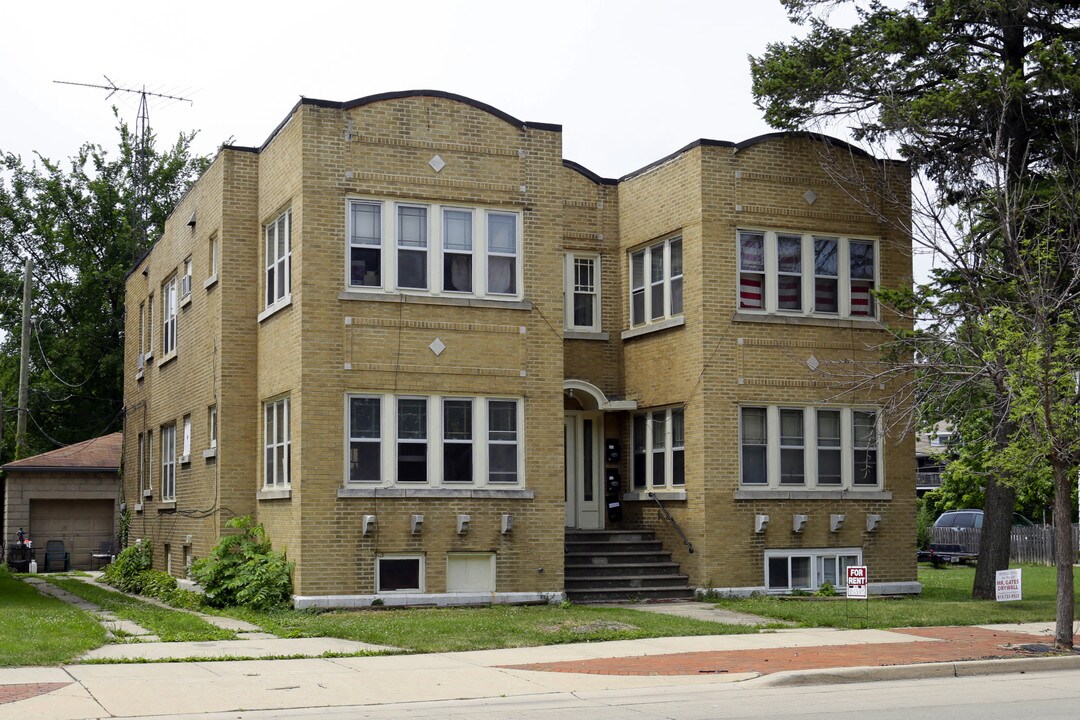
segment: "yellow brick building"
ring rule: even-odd
[[[904,322],[876,303],[871,290],[910,282],[908,169],[825,137],[776,133],[737,144],[702,140],[619,180],[603,179],[562,157],[560,126],[522,121],[473,99],[421,90],[336,102],[302,99],[260,148],[226,146],[170,216],[164,234],[128,276],[124,485],[132,536],[153,543],[155,566],[180,576],[191,561],[206,554],[233,515],[253,515],[295,564],[297,606],[510,602],[562,597],[567,529],[653,531],[695,588],[779,592],[842,583],[846,565],[869,565],[872,591],[915,592],[913,440],[890,432],[884,403],[895,386],[872,379],[874,347],[887,338],[882,325]]]

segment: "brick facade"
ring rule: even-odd
[[[826,377],[805,363],[869,357],[868,348],[885,337],[880,324],[901,322],[885,313],[878,320],[738,311],[737,232],[745,229],[872,238],[877,252],[877,283],[893,287],[909,281],[907,166],[875,160],[841,144],[807,137],[773,135],[740,145],[703,141],[619,181],[605,180],[562,158],[560,126],[524,122],[460,96],[426,92],[383,95],[345,103],[302,100],[261,148],[225,147],[172,214],[162,237],[130,274],[127,293],[125,483],[132,537],[153,541],[157,568],[167,544],[177,575],[184,559],[206,555],[230,516],[252,514],[296,564],[294,587],[299,604],[367,604],[377,595],[390,603],[510,601],[562,593],[563,530],[567,523],[655,529],[698,587],[760,588],[766,551],[857,547],[876,581],[911,585],[915,577],[912,439],[889,436],[880,444],[881,481],[870,491],[742,487],[740,483],[739,408],[749,405],[837,406],[880,407],[889,388],[851,398],[855,378]],[[634,409],[683,414],[685,484],[651,489],[633,485]],[[649,246],[673,268],[681,237],[682,311],[634,325],[631,254]],[[599,319],[589,331],[568,329],[563,278],[567,252],[594,264]],[[472,482],[452,478],[450,406],[469,400]],[[289,399],[287,483],[266,482],[282,456],[266,453],[266,409]],[[418,403],[427,411],[421,449],[428,482],[405,482],[411,467],[395,440]],[[191,296],[178,297],[175,355],[163,356],[162,295],[191,258]],[[175,468],[175,499],[162,497],[161,430],[174,424],[181,456],[186,415],[191,417],[189,453]],[[567,512],[565,457],[585,458],[593,484],[574,514]],[[622,476],[624,516],[606,520],[600,476],[610,469]],[[470,288],[453,293],[463,274],[449,228],[471,228]],[[267,242],[266,226],[288,227],[288,253],[272,271],[290,280],[267,295],[268,268],[284,246]],[[689,556],[646,495],[656,489],[696,547]],[[376,445],[364,445],[358,412],[377,405]],[[140,437],[153,433],[150,488],[140,474]],[[496,410],[516,407],[517,434],[497,425]],[[416,258],[422,256],[428,290],[397,289],[415,280]],[[380,238],[364,240],[358,227],[377,216]],[[618,460],[602,457],[605,438],[621,442]],[[427,233],[426,248],[412,241],[417,212]],[[217,441],[211,450],[209,408],[217,408]],[[494,557],[492,580],[471,561]],[[418,588],[410,585],[413,558],[423,559]],[[792,514],[809,516],[803,532],[791,532]],[[512,235],[510,259],[497,257],[504,235]],[[754,533],[754,515],[771,517],[766,532]],[[860,173],[862,181],[847,188],[840,170]],[[497,475],[509,455],[518,452],[512,474]],[[830,514],[847,516],[838,533],[829,531]],[[866,532],[866,514],[882,516],[877,530]],[[153,319],[144,319],[153,293]]]

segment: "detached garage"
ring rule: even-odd
[[[102,542],[116,542],[119,510],[120,481],[119,470],[122,434],[115,433],[3,465],[6,477],[4,538],[6,543],[15,543],[20,527],[34,543],[40,564],[48,540],[62,540],[71,558],[71,569],[91,570],[93,565],[91,556]]]

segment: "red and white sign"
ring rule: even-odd
[[[1001,570],[996,572],[996,601],[1000,602],[1011,601],[1018,601],[1022,600],[1022,592],[1021,569],[1015,568],[1016,569]]]
[[[867,598],[867,593],[868,575],[866,566],[847,566],[846,591],[846,598]]]

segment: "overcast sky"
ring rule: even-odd
[[[770,131],[752,102],[747,55],[762,53],[768,42],[786,40],[796,33],[778,0],[586,0],[519,3],[454,0],[378,2],[313,0],[289,5],[193,1],[179,3],[111,1],[46,3],[24,0],[5,4],[3,41],[0,45],[0,150],[30,157],[35,150],[55,160],[68,158],[85,140],[116,148],[112,104],[134,126],[139,96],[121,93],[106,101],[106,91],[55,84],[55,80],[105,84],[104,75],[121,86],[192,98],[193,104],[155,100],[150,103],[150,122],[161,142],[172,141],[180,130],[200,130],[195,150],[210,154],[226,139],[241,145],[260,145],[301,96],[342,101],[388,91],[429,88],[457,93],[494,106],[522,120],[562,124],[565,156],[608,178],[622,176],[701,137],[737,141]]]

